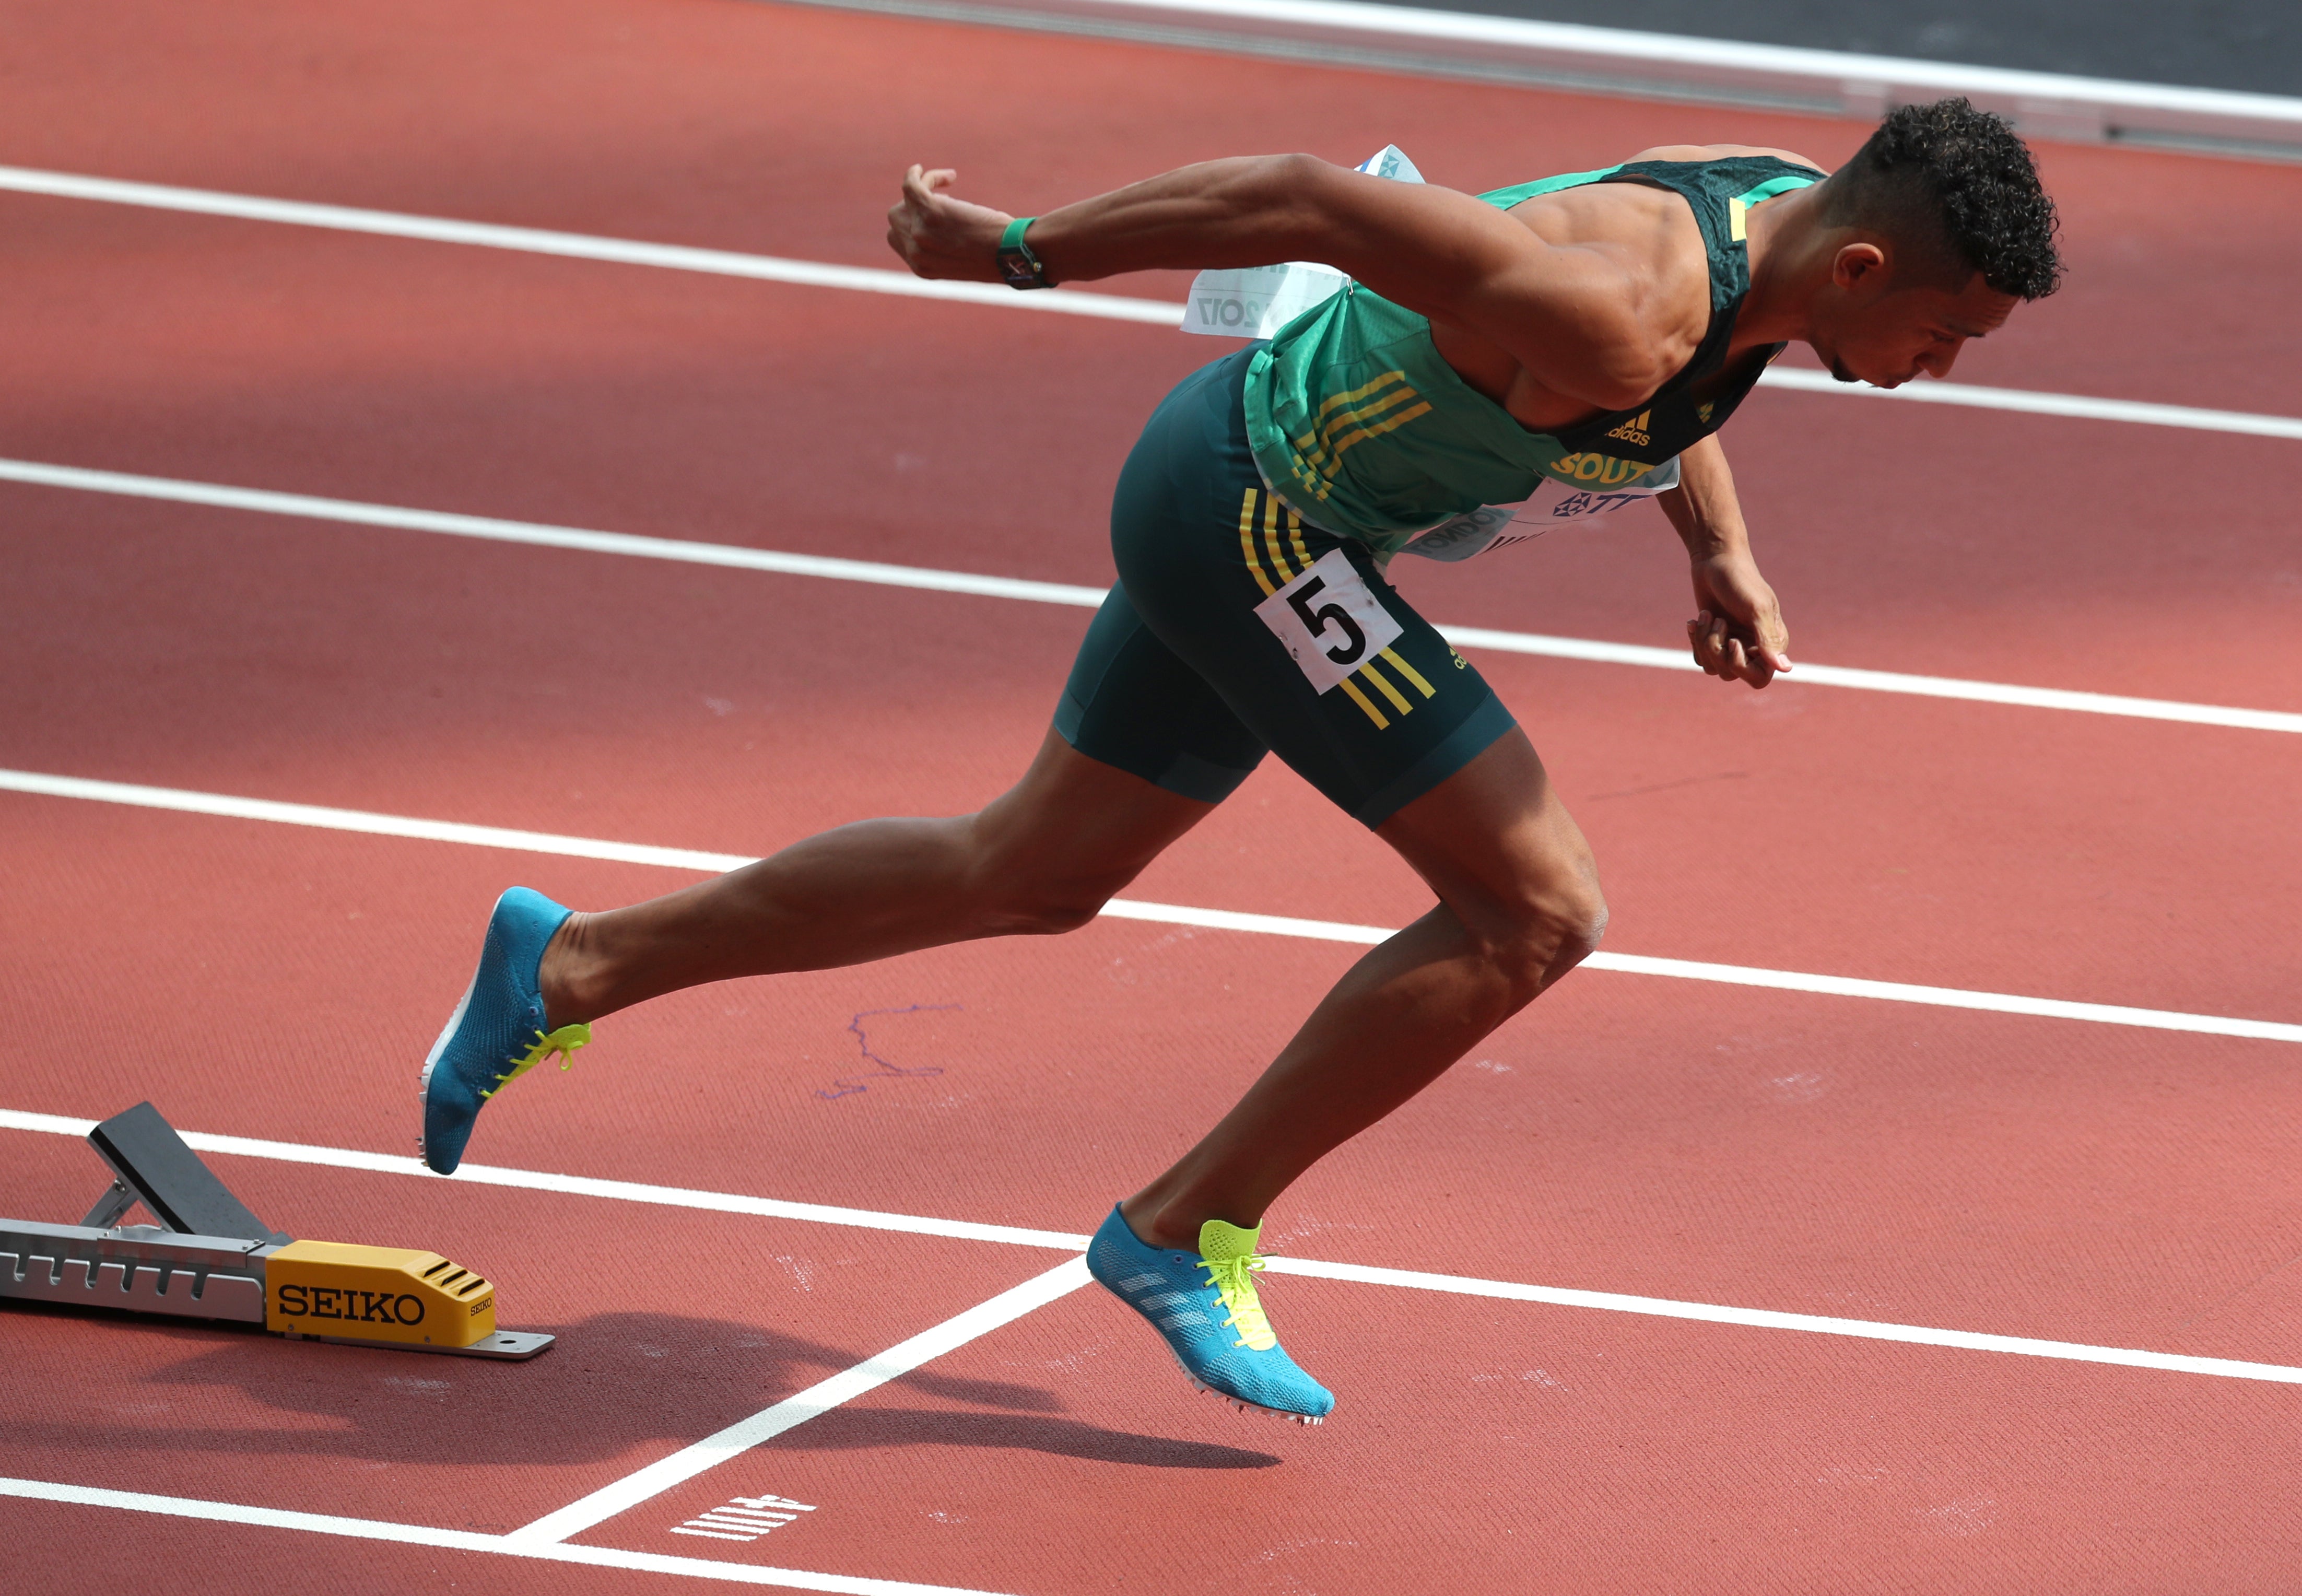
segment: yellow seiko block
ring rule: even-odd
[[[495,1334],[494,1290],[486,1280],[432,1252],[298,1239],[277,1249],[265,1260],[267,1330],[306,1336],[448,1348],[467,1347]]]

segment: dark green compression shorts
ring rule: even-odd
[[[1240,398],[1252,344],[1188,377],[1157,407],[1122,472],[1113,500],[1113,546],[1120,580],[1091,624],[1055,714],[1054,727],[1077,751],[1191,799],[1217,803],[1235,790],[1269,750],[1362,823],[1373,827],[1460,769],[1516,724],[1485,682],[1382,578],[1364,545],[1303,525],[1264,488],[1248,449]]]

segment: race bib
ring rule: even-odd
[[[1271,337],[1298,315],[1339,293],[1350,281],[1346,273],[1313,263],[1292,263],[1276,265],[1202,272],[1192,283],[1181,327],[1185,332],[1251,339]],[[1411,161],[1393,145],[1388,147],[1355,170],[1388,180],[1419,183],[1424,181]]]
[[[1200,273],[1191,286],[1181,329],[1186,332],[1249,339],[1269,338],[1298,315],[1340,292],[1350,280],[1343,273],[1307,262],[1279,265],[1212,271]]]
[[[1676,487],[1679,481],[1679,464],[1675,458],[1642,476],[1635,486],[1604,491],[1585,491],[1547,478],[1534,495],[1521,503],[1483,507],[1451,518],[1417,534],[1397,552],[1447,562],[1458,562],[1488,551],[1530,541],[1560,525],[1574,523],[1595,523],[1626,507]]]
[[[1319,694],[1329,692],[1402,634],[1404,627],[1375,597],[1342,550],[1332,549],[1256,607],[1255,613],[1279,640]]]

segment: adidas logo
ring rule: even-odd
[[[1168,1284],[1164,1276],[1153,1273],[1140,1273],[1117,1282],[1117,1288],[1130,1299],[1135,1306],[1164,1329],[1173,1329],[1187,1325],[1207,1325],[1210,1322],[1206,1315],[1187,1306],[1197,1300],[1195,1293],[1172,1289],[1144,1294],[1147,1287]]]
[[[1651,440],[1647,430],[1652,411],[1648,409],[1609,432],[1606,437],[1623,441],[1642,448],[1651,446]]]

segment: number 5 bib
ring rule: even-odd
[[[1279,640],[1318,694],[1325,694],[1402,635],[1404,628],[1369,589],[1343,550],[1332,549],[1256,607],[1256,614]]]

